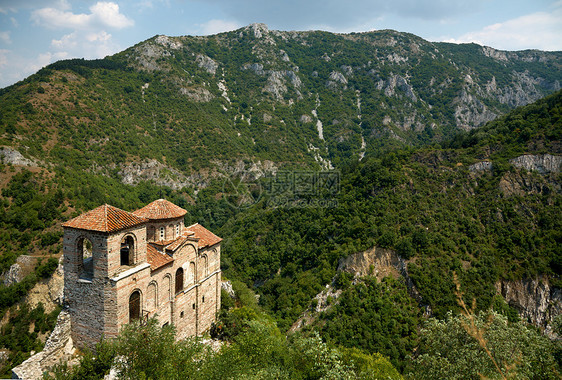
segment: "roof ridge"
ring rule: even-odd
[[[104,211],[105,215],[104,216],[105,230],[108,230],[108,208],[109,204],[105,203],[104,206]]]

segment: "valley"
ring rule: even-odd
[[[562,235],[562,143],[562,52],[502,51],[473,44],[432,43],[407,33],[386,30],[366,33],[290,32],[270,30],[263,24],[253,24],[238,30],[205,37],[155,37],[101,60],[71,60],[55,62],[26,79],[0,91],[0,270],[5,285],[0,286],[2,329],[0,365],[2,376],[42,347],[61,307],[25,303],[23,299],[55,273],[62,248],[62,222],[105,203],[130,211],[162,197],[187,210],[185,225],[200,223],[224,239],[221,256],[223,280],[232,283],[233,294],[224,293],[220,321],[210,335],[231,344],[215,356],[191,341],[182,349],[203,357],[189,376],[226,379],[229,366],[239,375],[265,378],[425,378],[438,378],[438,367],[451,370],[440,375],[451,378],[466,370],[454,357],[455,350],[479,358],[485,376],[498,376],[477,337],[487,340],[502,371],[531,378],[555,378],[560,370]],[[104,346],[105,362],[86,355],[74,378],[91,365],[108,370],[115,354],[139,337],[131,329],[118,346]],[[511,350],[529,361],[524,363],[499,355],[506,340],[514,342]],[[455,342],[471,341],[445,352],[435,343],[440,334]],[[131,372],[155,361],[171,363],[181,356],[148,358]],[[172,345],[171,332],[146,329]],[[37,260],[19,272],[16,266],[26,256]],[[499,327],[481,336],[487,318]],[[243,355],[251,358],[242,364],[235,359]]]

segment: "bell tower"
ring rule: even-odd
[[[71,319],[71,334],[75,345],[93,349],[102,336],[111,337],[117,336],[118,332],[117,318],[118,314],[115,283],[112,278],[138,265],[146,262],[146,219],[106,204],[63,223],[64,235],[63,246],[64,264],[64,297]]]

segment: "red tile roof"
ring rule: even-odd
[[[78,216],[62,224],[63,227],[67,227],[86,230],[90,230],[102,232],[113,232],[132,227],[148,222],[148,219],[133,214],[110,205],[105,204]]]
[[[190,226],[185,229],[194,233],[194,237],[199,239],[199,247],[202,248],[212,246],[222,241],[222,238],[218,237],[198,223]]]
[[[156,247],[149,243],[147,246],[147,260],[151,267],[151,270],[155,270],[168,264],[174,261],[174,259],[168,255],[159,251]]]
[[[174,241],[170,244],[166,245],[166,250],[172,251],[172,252],[178,249],[187,239],[187,237],[185,236],[180,236]]]
[[[168,219],[183,217],[187,212],[186,210],[164,199],[159,199],[154,201],[140,209],[133,212],[135,215],[153,220]]]

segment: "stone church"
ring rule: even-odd
[[[187,211],[164,199],[159,199],[134,212],[128,212],[106,204],[96,208],[64,223],[64,297],[71,319],[71,333],[74,345],[92,348],[102,337],[113,338],[117,336],[122,326],[132,321],[156,317],[161,326],[175,325],[178,338],[201,334],[210,328],[220,307],[220,247],[221,239],[199,224],[184,227],[184,216]]]

